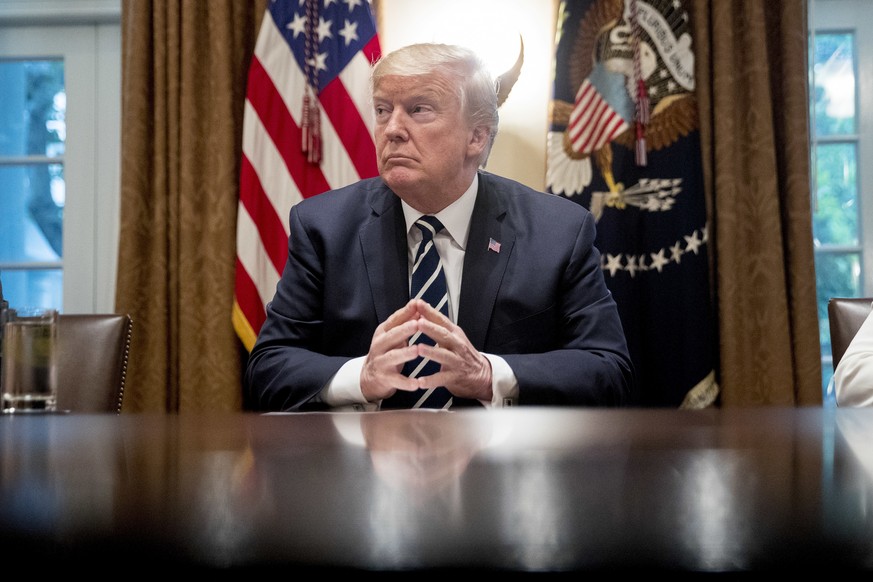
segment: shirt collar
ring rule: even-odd
[[[472,214],[478,191],[478,171],[471,184],[460,198],[435,215],[443,225],[445,229],[458,246],[462,249],[466,248]],[[405,201],[401,201],[408,234],[415,223],[423,214],[409,206]]]

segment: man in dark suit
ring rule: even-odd
[[[494,83],[475,54],[456,46],[420,44],[399,49],[381,59],[371,72],[379,176],[301,201],[290,209],[288,260],[245,370],[247,404],[255,410],[378,409],[400,395],[446,388],[451,397],[445,407],[464,405],[500,406],[533,404],[544,405],[618,406],[627,402],[634,376],[616,306],[602,276],[600,254],[594,246],[595,219],[580,205],[483,171],[498,129],[497,98]],[[437,216],[444,227],[434,238],[447,283],[448,315],[444,315],[421,299],[410,299],[410,272],[422,235],[412,224],[423,215]],[[415,377],[403,373],[403,364],[420,356],[440,364],[438,372]],[[419,332],[433,339],[436,346],[410,342]]]

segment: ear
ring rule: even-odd
[[[478,157],[487,146],[489,137],[488,129],[484,126],[475,126],[472,130],[468,147],[468,154],[474,157]]]

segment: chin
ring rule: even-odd
[[[417,185],[421,178],[414,173],[404,168],[392,168],[380,173],[386,184],[396,193],[406,189]]]

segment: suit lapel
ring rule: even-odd
[[[464,330],[468,338],[477,349],[483,349],[497,294],[515,242],[515,230],[507,219],[505,205],[493,188],[486,174],[480,173],[479,189],[471,220],[470,232],[465,254],[458,323]]]
[[[372,219],[361,229],[360,242],[363,257],[377,319],[380,323],[409,300],[407,265],[407,249],[404,217],[399,199],[379,180],[379,186],[367,194],[368,201],[373,211]],[[348,290],[357,294],[360,290]]]

